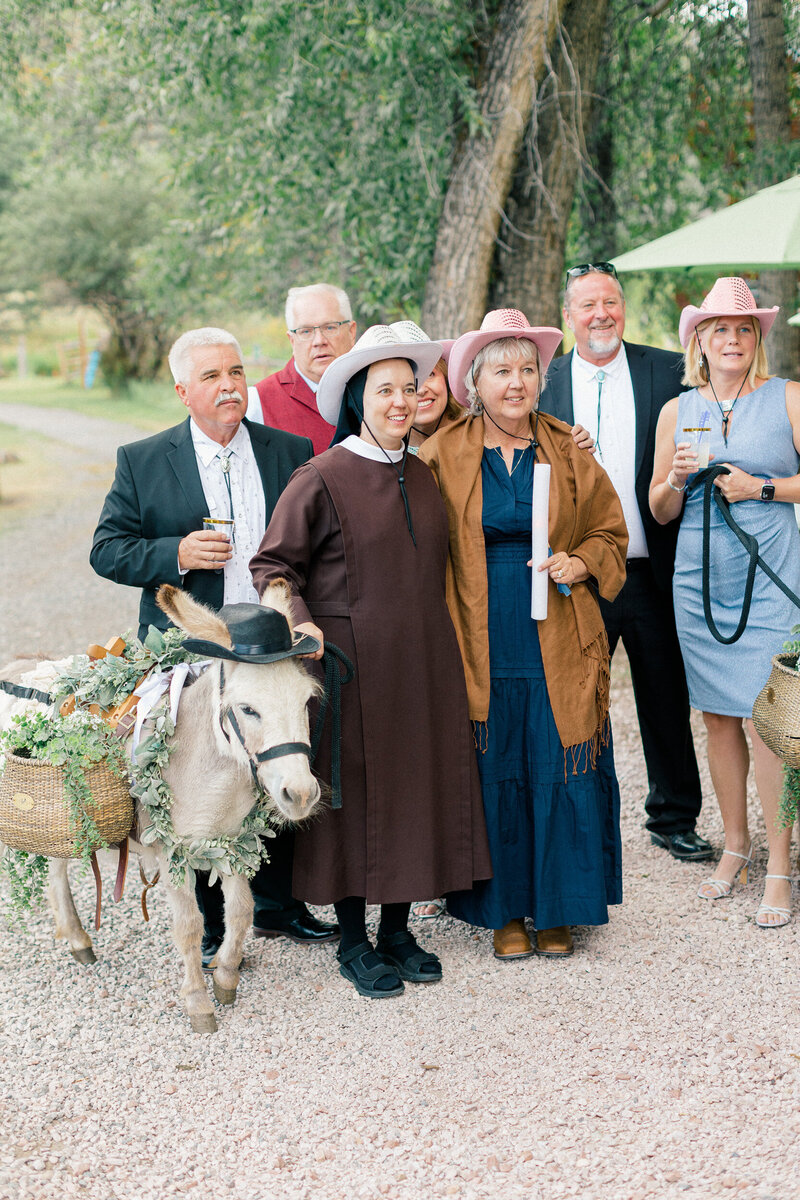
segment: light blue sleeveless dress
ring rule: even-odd
[[[800,610],[757,568],[749,619],[740,640],[729,646],[717,642],[707,628],[702,604],[702,555],[703,485],[688,493],[678,536],[673,587],[675,616],[692,706],[705,712],[750,718],[754,701],[769,676],[772,655],[779,652],[793,625],[800,623]],[[720,408],[702,397],[696,388],[680,395],[675,442],[683,441],[682,428],[698,427],[703,411],[710,411],[712,465],[725,462],[761,478],[781,478],[797,474],[800,457],[795,449],[785,403],[786,380],[773,377],[752,393],[737,399],[731,419],[727,447],[723,441]],[[793,504],[747,500],[731,504],[731,513],[741,528],[757,538],[761,556],[789,588],[800,597],[800,541]],[[739,623],[748,564],[747,554],[712,501],[710,544],[710,591],[712,615],[721,635],[731,636]]]

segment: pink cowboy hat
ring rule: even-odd
[[[715,283],[699,307],[692,305],[685,306],[680,314],[679,337],[682,347],[686,348],[697,325],[706,320],[724,317],[751,316],[759,321],[763,338],[767,335],[775,320],[779,310],[778,306],[768,309],[758,309],[750,288],[741,277],[720,277]]]
[[[479,350],[491,342],[510,337],[532,341],[539,349],[540,373],[543,377],[563,337],[563,332],[552,327],[531,327],[524,313],[515,309],[500,309],[488,312],[482,322],[480,330],[466,333],[456,340],[451,350],[448,365],[448,374],[451,391],[457,402],[465,408],[468,402],[465,379]]]

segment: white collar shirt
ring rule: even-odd
[[[629,536],[628,559],[647,558],[648,552],[644,528],[635,491],[636,469],[636,410],[632,383],[624,345],[621,344],[613,360],[600,368],[581,357],[576,348],[572,357],[572,384],[574,420],[589,431],[597,443],[596,458],[608,474],[620,500]]]
[[[319,385],[319,381],[313,381],[310,379],[299,370],[295,360],[295,368],[299,377],[306,383],[312,393],[316,396]]]
[[[376,444],[368,442],[356,435],[350,435],[341,442],[342,447],[360,457],[383,463],[387,462],[398,463],[403,459],[404,449],[394,450],[385,450]]]
[[[207,436],[190,418],[190,428],[202,487],[210,516],[234,521],[233,555],[223,568],[225,604],[244,602],[258,603],[258,594],[253,584],[248,564],[259,547],[265,528],[265,504],[263,486],[248,431],[242,423],[226,448]],[[230,496],[221,463],[226,457],[230,462],[229,480]]]

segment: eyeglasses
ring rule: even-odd
[[[592,272],[607,274],[617,279],[617,271],[611,262],[599,262],[597,263],[587,263],[579,264],[567,270],[566,274],[568,279],[581,277]]]
[[[337,322],[331,322],[314,326],[304,326],[288,330],[289,333],[295,336],[301,341],[306,341],[311,339],[317,330],[329,337],[333,337],[337,332],[341,326],[350,324],[350,320],[342,320]]]

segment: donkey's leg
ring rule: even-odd
[[[49,866],[48,902],[54,917],[56,938],[65,938],[75,959],[82,964],[92,964],[96,962],[91,940],[82,925],[75,906],[68,879],[68,859],[52,859]]]
[[[217,953],[213,981],[214,994],[221,1004],[233,1004],[239,981],[239,967],[241,962],[244,939],[252,923],[254,906],[251,890],[247,878],[239,874],[221,877],[225,906],[225,937]]]
[[[177,889],[167,882],[166,892],[173,919],[173,937],[184,966],[184,977],[181,991],[192,1028],[195,1032],[208,1033],[217,1031],[213,1002],[208,993],[201,963],[201,944],[203,929],[203,922],[195,897],[193,887],[187,886]],[[168,872],[162,863],[162,879],[168,879]]]

